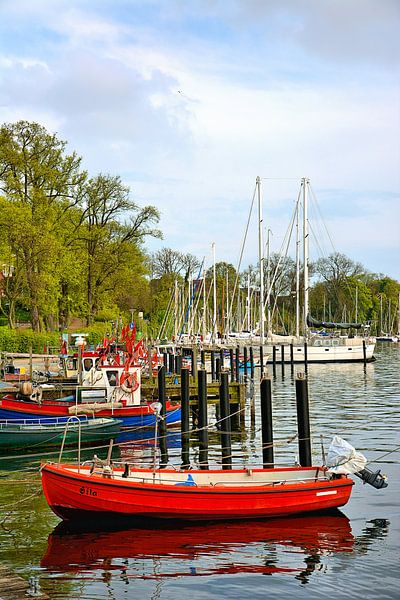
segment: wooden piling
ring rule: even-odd
[[[272,405],[272,393],[271,378],[263,378],[260,385],[261,407],[262,437],[263,468],[268,468],[273,466],[274,460],[273,437]]]
[[[189,457],[190,449],[190,408],[189,404],[190,400],[189,385],[189,379],[190,375],[188,369],[182,369],[181,374],[181,441],[182,449],[181,453],[182,461],[182,468],[189,468],[190,464],[190,455]]]
[[[238,345],[235,350],[235,372],[236,382],[238,382],[239,384],[240,378],[240,372],[239,368],[240,366],[240,348]]]
[[[218,357],[217,356],[215,363],[215,368],[216,380],[219,381],[220,381],[221,366],[220,362],[220,358]]]
[[[206,370],[202,369],[198,371],[198,418],[199,440],[199,463],[201,469],[208,469],[208,431],[207,427],[208,425],[207,402],[207,375]]]
[[[247,380],[248,371],[247,364],[248,358],[247,347],[245,346],[243,350],[244,362],[244,376],[246,382]]]
[[[167,441],[166,411],[166,396],[165,373],[166,367],[163,365],[161,365],[158,370],[158,400],[162,405],[160,413],[161,418],[158,423],[159,441],[161,459],[160,460],[160,467],[165,467],[168,462]]]
[[[306,374],[299,373],[296,379],[296,399],[297,411],[298,433],[299,461],[301,466],[312,466],[311,440],[310,427],[309,410],[308,389]]]
[[[220,431],[222,459],[222,465],[223,469],[232,469],[231,431],[229,401],[229,395],[228,372],[221,372],[220,377],[220,416],[221,420]]]
[[[211,371],[211,379],[213,382],[216,380],[215,365],[215,353],[212,349],[212,351],[210,351]]]
[[[233,382],[235,381],[235,377],[234,360],[233,350],[232,347],[229,351],[230,359],[230,368],[231,378],[231,382]]]

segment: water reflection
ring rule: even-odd
[[[106,572],[108,578],[114,575],[127,579],[215,575],[241,573],[255,573],[269,575],[280,573],[291,575],[306,583],[324,556],[334,553],[353,553],[355,542],[348,518],[338,511],[332,511],[328,514],[246,522],[234,522],[194,526],[154,528],[141,528],[113,531],[85,531],[75,530],[66,524],[61,524],[49,535],[47,550],[41,561],[41,566],[52,573],[83,573],[95,577]]]

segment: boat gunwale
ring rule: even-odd
[[[116,479],[108,475],[101,475],[97,473],[88,474],[79,472],[68,472],[67,466],[53,463],[45,463],[40,469],[41,473],[45,472],[57,477],[90,484],[94,486],[103,486],[119,488],[128,491],[138,490],[155,493],[164,492],[172,493],[220,494],[224,495],[233,494],[258,494],[284,492],[303,492],[323,489],[326,490],[354,485],[354,481],[348,477],[344,475],[334,479],[319,479],[315,477],[305,479],[288,481],[280,480],[263,483],[255,483],[249,482],[248,486],[241,482],[231,486],[229,483],[189,485],[182,481],[171,484],[162,483],[155,481],[134,482],[130,479]],[[296,471],[299,467],[287,467],[278,470],[285,472]],[[253,469],[261,473],[265,471],[271,473],[279,469]],[[229,470],[229,474],[237,472],[244,473],[244,469]],[[305,470],[318,470],[318,467],[301,467]],[[191,474],[206,472],[201,470],[186,471]],[[144,470],[148,475],[152,474],[152,470]],[[73,464],[74,469],[79,468]]]

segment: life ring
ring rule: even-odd
[[[139,382],[136,373],[124,372],[121,376],[120,383],[120,387],[124,392],[133,394],[139,387]]]

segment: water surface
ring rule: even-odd
[[[379,469],[389,477],[389,487],[378,491],[356,479],[351,500],[342,510],[329,515],[318,515],[240,523],[223,523],[174,528],[135,528],[123,531],[109,531],[101,522],[97,531],[69,531],[48,508],[40,490],[37,458],[27,457],[18,460],[8,456],[0,459],[0,562],[8,565],[25,578],[36,577],[43,592],[53,599],[118,599],[135,597],[169,599],[189,595],[193,598],[209,600],[217,595],[226,598],[263,598],[267,597],[385,599],[399,598],[398,579],[400,528],[400,478],[399,474],[400,452],[399,418],[400,380],[400,347],[381,345],[377,351],[377,362],[366,365],[310,365],[308,374],[313,457],[318,463],[321,459],[321,436],[326,451],[333,434],[339,434],[367,456],[372,470]],[[273,400],[275,459],[277,463],[293,462],[297,454],[294,376],[287,365],[284,371],[278,365],[273,381]],[[261,443],[258,399],[253,413],[249,398],[246,408],[246,429],[234,435],[233,450],[235,462],[259,462]],[[151,460],[153,439],[146,439],[122,446],[121,453],[133,460]],[[210,459],[220,460],[219,435],[210,431]],[[169,442],[170,461],[180,464],[179,435]],[[197,447],[193,442],[191,458],[196,459]]]

